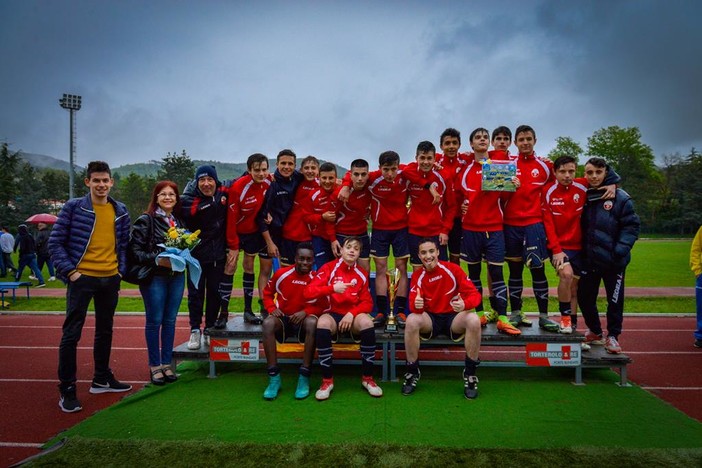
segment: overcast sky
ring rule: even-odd
[[[68,113],[57,104],[63,92],[83,95],[83,107],[77,114],[77,165],[102,158],[114,166],[163,158],[167,152],[186,150],[192,158],[242,163],[250,153],[262,152],[273,159],[281,148],[291,147],[300,157],[310,154],[345,165],[360,156],[377,165],[377,155],[390,148],[399,152],[404,162],[412,161],[417,142],[428,139],[437,144],[444,127],[457,127],[464,135],[463,151],[469,151],[468,135],[474,127],[532,125],[538,134],[537,152],[546,156],[558,136],[570,136],[585,148],[588,136],[598,129],[612,125],[640,127],[643,142],[651,146],[660,162],[662,155],[702,147],[702,42],[699,25],[702,1],[453,1],[415,2],[117,1],[1,0],[0,5],[0,96],[0,141],[9,142],[11,149],[46,154],[68,161]]]

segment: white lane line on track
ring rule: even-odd
[[[647,390],[666,390],[687,391],[698,391],[702,390],[702,387],[657,387],[643,386],[640,388]]]
[[[35,448],[39,449],[44,445],[41,443],[32,443],[10,442],[1,442],[0,440],[0,447],[19,448]]]
[[[0,383],[56,383],[58,379],[0,379]],[[133,385],[141,385],[149,383],[148,381],[137,381],[119,380],[122,382],[127,383]],[[78,380],[77,383],[92,383],[92,380]]]
[[[19,350],[52,350],[57,351],[59,346],[0,346],[0,349]],[[131,351],[141,351],[148,349],[145,347],[114,347],[114,346],[110,349],[114,350]],[[76,348],[79,350],[88,350],[92,351],[94,347],[81,346]]]

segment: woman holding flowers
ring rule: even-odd
[[[171,181],[160,181],[155,185],[147,211],[136,219],[133,226],[128,251],[132,263],[153,268],[151,274],[138,285],[143,298],[146,314],[145,334],[148,352],[148,357],[152,384],[161,385],[167,382],[175,382],[177,377],[171,364],[177,314],[182,300],[186,277],[182,271],[175,271],[168,256],[160,255],[166,250],[163,245],[171,245],[182,237],[190,238],[191,234],[184,231],[184,223],[173,214],[178,212],[180,197],[177,185]],[[195,234],[191,239],[197,239]]]

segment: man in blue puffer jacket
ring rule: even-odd
[[[121,279],[127,268],[127,247],[129,239],[130,219],[125,205],[108,196],[114,182],[108,164],[100,160],[88,163],[85,184],[89,189],[89,194],[84,197],[69,200],[62,209],[49,239],[49,249],[58,277],[68,283],[66,298],[66,316],[63,326],[63,333],[59,349],[59,364],[58,369],[60,396],[59,406],[65,412],[81,411],[82,407],[76,395],[76,351],[86,317],[88,305],[92,299],[95,305],[94,372],[90,393],[123,392],[130,390],[132,386],[117,381],[109,367],[112,339],[114,313],[117,305]]]
[[[606,352],[618,355],[622,350],[617,339],[622,332],[625,270],[631,259],[631,249],[638,238],[640,227],[640,220],[634,209],[631,197],[623,189],[617,189],[614,199],[603,199],[601,187],[607,172],[607,165],[605,159],[594,157],[587,161],[585,168],[585,175],[591,187],[587,193],[588,200],[583,210],[581,221],[583,240],[584,266],[578,286],[578,302],[589,330],[585,336],[585,341],[591,344],[604,344]],[[596,303],[600,282],[604,282],[607,298],[607,336],[604,342]]]

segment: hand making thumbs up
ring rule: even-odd
[[[424,308],[424,299],[421,294],[421,290],[418,286],[416,289],[416,294],[415,298],[414,305],[416,309],[421,310]]]

